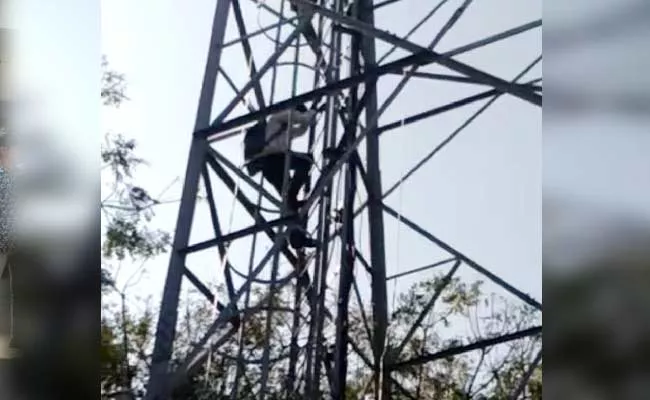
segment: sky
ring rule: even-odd
[[[36,0],[21,0],[18,15],[33,16],[23,36],[28,49],[23,56],[33,66],[40,90],[59,96],[45,107],[48,115],[61,116],[53,123],[66,138],[81,138],[98,142],[105,131],[119,132],[137,140],[139,155],[149,162],[135,177],[155,195],[170,186],[163,196],[163,201],[179,198],[203,72],[215,1],[185,2],[171,0],[105,1],[100,4],[81,0],[66,0],[66,6],[45,4]],[[469,257],[537,299],[541,299],[541,220],[542,164],[541,109],[505,95],[388,199],[387,203]],[[381,136],[381,169],[384,189],[391,187],[401,175],[453,131],[484,103],[478,103]],[[446,51],[540,18],[542,3],[501,0],[494,2],[475,2],[439,45],[438,50]],[[541,29],[456,57],[460,60],[509,81],[541,53]],[[413,79],[380,120],[380,125],[480,92],[483,88],[470,85]],[[444,257],[438,249],[406,228],[398,229],[396,221],[385,214],[387,275],[434,262]],[[104,53],[113,68],[127,76],[129,101],[117,110],[105,110],[99,117],[96,103],[79,99],[90,99],[99,77],[91,62],[99,63]],[[377,26],[403,35],[432,7],[424,2],[405,0],[401,4],[384,8],[376,16]],[[139,270],[139,265],[125,265],[119,275],[123,283],[137,270],[135,296],[160,298],[168,261],[163,255]],[[224,231],[233,230],[251,224],[241,209],[232,209],[232,196],[217,184],[215,191]],[[216,250],[202,255],[188,257],[188,265],[207,282],[220,283]],[[451,0],[439,13],[410,38],[416,43],[427,44],[461,2]],[[246,81],[245,61],[238,45],[224,51],[223,66],[240,88]],[[191,243],[212,237],[204,202],[197,209]],[[269,15],[243,1],[244,13],[250,31],[273,21]],[[160,206],[153,224],[173,232],[178,204]],[[236,163],[242,162],[238,138],[215,144],[216,148]],[[229,257],[238,268],[245,269],[248,257],[248,245],[243,241],[233,246]],[[273,42],[263,36],[253,41],[258,66],[270,55]],[[276,101],[291,95],[290,68],[281,67],[278,74],[280,82]],[[223,79],[219,80],[214,108],[215,114],[234,96]],[[400,77],[385,77],[378,88],[380,103],[397,83]],[[311,90],[309,71],[300,70],[298,93]],[[367,249],[367,220],[358,228],[362,250]],[[429,275],[424,274],[401,280],[400,290]],[[524,78],[541,78],[541,63]],[[421,71],[451,73],[442,67],[430,66]],[[472,280],[480,277],[466,269],[461,275]],[[227,38],[234,38],[234,23],[227,27]],[[380,56],[390,47],[382,43],[377,51]],[[401,51],[395,51],[388,60],[406,55]],[[47,54],[57,52],[56,62],[50,62]],[[76,79],[52,79],[66,74]],[[245,111],[239,106],[230,117]],[[282,60],[291,60],[294,54],[288,53]]]

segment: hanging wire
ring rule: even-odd
[[[396,220],[397,229],[396,240],[397,245],[396,248],[396,260],[395,264],[396,268],[399,268],[400,262],[401,239],[402,223],[403,192],[403,185],[401,185],[398,194],[398,214]],[[391,309],[394,310],[396,301],[397,287],[397,280],[394,280],[392,300]],[[405,169],[403,159],[400,157],[402,167],[400,175],[403,175],[404,169]],[[402,122],[403,125],[403,119]]]
[[[400,252],[401,248],[402,215],[403,199],[403,191],[402,189],[403,185],[400,185],[398,196],[398,215],[396,219],[397,228],[396,241],[396,260],[395,265],[399,268],[401,256]],[[379,387],[378,392],[381,400],[383,396],[383,388],[384,366],[385,355],[388,350],[389,339],[388,328],[384,338],[383,350],[379,361],[380,365]],[[397,281],[396,279],[393,285],[393,290],[391,304],[391,312],[395,311],[395,307],[397,296]],[[404,170],[404,164],[403,157],[400,157],[401,171],[403,172],[400,174],[402,177]],[[401,126],[403,127],[405,122],[404,117],[401,121]],[[404,77],[406,77],[406,69],[403,70]],[[400,146],[400,148],[403,154],[403,147]]]
[[[261,21],[261,10],[263,6],[266,6],[266,0],[261,0],[254,2],[256,3],[257,13],[256,18],[258,26],[262,32],[261,32],[266,38],[277,46],[281,45],[279,37],[275,39],[267,34],[265,30],[263,30],[263,25]],[[302,46],[298,43],[291,46],[299,49],[299,48],[310,44],[306,43]],[[283,15],[279,16],[282,17]]]
[[[231,211],[229,215],[227,234],[231,233],[234,217],[236,203],[241,181],[241,177],[238,176],[232,198]],[[206,367],[205,376],[206,380],[205,384],[208,385],[212,361],[212,350],[214,343],[214,339],[212,336],[207,346],[211,349],[210,350],[206,359]],[[226,242],[224,254],[221,260],[220,270],[225,271],[227,267],[230,248],[231,244]],[[217,306],[218,302],[218,296],[214,296],[212,307],[212,318],[216,320],[218,312]],[[219,286],[215,283],[215,287]]]
[[[238,383],[241,376],[243,365],[243,361],[242,363],[243,356],[245,329],[246,318],[243,317],[239,326],[238,339],[238,350],[237,357],[238,357],[235,376],[235,381],[231,393],[231,400],[235,400],[238,395]],[[257,232],[253,234],[250,254],[248,275],[251,275],[254,261],[257,237]],[[250,303],[250,297],[251,291],[249,287],[246,291],[244,303],[244,308],[248,308]],[[256,218],[259,214],[262,197],[261,191],[258,195],[256,214],[257,212]],[[261,175],[259,185],[263,187],[264,180]]]
[[[258,27],[260,31],[268,40],[272,42],[277,46],[281,45],[279,38],[273,38],[266,33],[267,31],[263,29],[263,25],[261,22],[261,8],[266,7],[270,7],[266,5],[266,0],[252,0],[256,4],[257,12],[257,16],[256,16]],[[335,25],[332,20],[327,26],[323,32],[322,38],[323,37],[329,36],[333,29]],[[294,44],[293,47],[299,48],[309,46],[309,41],[304,44]],[[350,2],[345,9],[346,13],[352,5]],[[340,65],[330,66],[330,68],[334,68],[338,69]],[[334,3],[330,3],[327,7],[333,7]],[[330,45],[326,45],[326,48],[331,51]],[[329,19],[326,20],[330,21]]]
[[[231,211],[229,215],[228,222],[227,234],[231,233],[234,217],[236,203],[240,188],[242,178],[238,175],[233,193],[231,207]],[[211,348],[206,359],[206,369],[205,376],[206,380],[205,384],[208,385],[212,361],[212,350],[214,343],[214,339],[211,337],[207,347]],[[231,245],[230,243],[225,243],[225,250],[221,261],[220,270],[225,272],[228,268],[228,258]],[[212,318],[216,320],[218,312],[217,306],[218,302],[218,296],[214,296],[214,300],[212,306]],[[250,76],[252,73],[252,68],[253,58],[251,53],[246,62],[246,66]],[[242,100],[247,107],[251,110],[252,106],[246,95]],[[238,169],[244,168],[244,164],[241,164]],[[241,146],[243,151],[244,144],[242,141]],[[215,281],[215,289],[218,285]]]

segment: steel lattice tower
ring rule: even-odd
[[[458,56],[541,27],[541,19],[527,22],[440,54],[434,48],[472,5],[470,0],[444,1],[429,4],[430,14],[413,16],[417,28],[442,8],[448,11],[446,23],[426,31],[427,43],[419,43],[408,35],[401,37],[388,32],[397,28],[375,23],[375,12],[405,3],[397,0],[320,0],[316,6],[305,0],[294,0],[297,5],[312,11],[298,15],[290,9],[289,0],[261,1],[217,0],[208,54],[173,245],[159,317],[147,395],[149,399],[168,399],[171,390],[197,371],[208,356],[236,334],[254,313],[286,313],[291,315],[291,341],[286,354],[271,354],[270,333],[266,331],[266,349],[254,360],[234,351],[239,367],[232,386],[242,386],[249,363],[258,366],[262,377],[253,385],[262,399],[271,374],[283,371],[287,393],[301,393],[302,398],[343,398],[348,377],[348,360],[352,353],[364,362],[371,374],[372,398],[388,398],[396,390],[413,399],[414,395],[392,378],[393,371],[525,337],[541,335],[541,325],[410,359],[399,357],[403,346],[385,348],[390,316],[387,280],[396,279],[387,275],[385,216],[390,215],[431,243],[431,247],[450,256],[439,264],[451,264],[450,277],[461,265],[479,272],[529,305],[541,310],[542,305],[383,202],[401,183],[451,141],[462,127],[442,142],[395,185],[385,191],[382,184],[379,139],[382,134],[482,100],[489,100],[481,111],[502,94],[541,108],[542,100],[540,81],[518,82],[541,59],[541,55],[520,74],[506,80],[457,60]],[[308,107],[326,102],[327,106],[303,144],[313,151],[318,165],[312,172],[310,188],[298,217],[283,216],[278,195],[260,185],[259,176],[249,177],[242,167],[242,154],[228,156],[222,151],[227,141],[241,142],[244,129],[262,118],[304,102]],[[181,284],[185,278],[217,306],[216,320],[180,366],[170,366],[176,332]],[[389,106],[400,101],[399,95],[408,81],[415,78],[489,87],[480,93],[385,123],[382,117]],[[188,255],[216,247],[222,260],[215,262],[215,271],[223,275],[228,299],[217,302],[215,295],[185,261]],[[225,232],[215,197],[230,196],[252,218],[250,226]],[[367,355],[348,333],[350,303],[354,298],[369,310],[366,316],[370,350]],[[214,236],[210,239],[189,243],[200,186],[204,186]],[[309,217],[307,227],[323,245],[305,255],[286,245],[287,227],[300,225],[299,217]],[[286,289],[293,295],[292,307],[248,304],[253,285],[264,286],[273,294]],[[261,241],[268,241],[262,257],[250,256],[248,274],[228,256],[232,244],[252,239],[251,253],[264,247]],[[248,81],[240,86],[228,75],[227,64],[241,61]],[[380,42],[407,54],[389,61],[375,55]],[[398,87],[385,93],[381,85],[387,79],[397,79]],[[355,277],[364,273],[369,284],[364,295]],[[256,39],[272,43],[272,51],[259,50]],[[424,68],[436,64],[450,73],[424,72]],[[326,148],[337,150],[333,158],[317,157]],[[437,295],[421,310],[422,316],[429,312]],[[334,199],[335,182],[339,182],[340,204]],[[357,241],[359,229],[368,233],[362,244]],[[336,263],[330,254],[336,245],[339,250]],[[236,32],[233,40],[226,40],[228,28]],[[212,188],[217,182],[229,190],[217,191]],[[213,107],[215,102],[226,99],[225,106]],[[420,272],[403,268],[400,275]],[[239,56],[228,56],[225,51],[239,52]],[[337,299],[332,306],[327,296]]]

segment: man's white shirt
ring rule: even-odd
[[[316,110],[308,110],[304,113],[296,110],[288,110],[272,115],[267,122],[265,136],[268,143],[260,155],[271,154],[284,153],[290,150],[291,139],[301,136],[307,131],[316,113]]]

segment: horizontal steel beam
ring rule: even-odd
[[[454,109],[460,108],[478,101],[489,98],[500,93],[497,89],[494,89],[464,98],[442,106],[437,107],[433,109],[381,126],[377,128],[377,133],[379,134],[411,124]]]
[[[258,29],[258,30],[236,38],[223,44],[221,47],[224,48],[234,45],[241,42],[243,40],[252,38],[259,35],[283,25],[291,23],[298,20],[297,16],[287,20],[280,20],[280,21],[265,27]]]
[[[454,256],[476,271],[482,274],[492,281],[500,286],[529,305],[541,311],[542,307],[541,303],[524,293],[471,259],[436,237],[413,221],[402,214],[397,213],[395,210],[383,203],[382,202],[385,212],[395,218],[399,218],[400,222],[412,229],[414,231]]]
[[[223,121],[236,107],[239,102],[246,97],[249,91],[255,87],[269,70],[276,64],[278,60],[287,49],[301,33],[304,28],[308,23],[308,21],[302,21],[299,25],[283,42],[276,50],[274,53],[251,78],[239,92],[212,122],[210,126],[219,126]]]
[[[387,74],[403,74],[405,68],[413,66],[421,66],[438,62],[441,58],[464,53],[493,42],[501,40],[522,32],[541,26],[541,19],[504,32],[497,34],[492,37],[440,54],[432,52],[427,49],[414,54],[377,67],[368,68],[363,74],[344,79],[326,86],[281,102],[268,106],[264,109],[243,116],[237,117],[213,127],[195,132],[196,137],[206,138],[219,133],[226,132],[225,136],[231,137],[234,133],[228,131],[248,124],[274,113],[288,109],[300,104],[359,85],[371,79],[375,79]],[[484,80],[471,76],[464,78],[475,83],[482,83],[490,86],[494,86]],[[533,93],[539,90],[537,87],[518,84],[521,89]],[[215,140],[223,139],[219,135]],[[504,92],[497,88],[499,94]]]
[[[542,96],[532,91],[523,89],[507,81],[455,60],[448,56],[441,54],[382,30],[378,29],[371,25],[341,14],[321,6],[316,5],[307,0],[293,0],[309,7],[318,13],[331,19],[336,22],[343,24],[362,33],[376,38],[392,44],[414,53],[425,52],[437,56],[436,62],[448,68],[461,74],[481,81],[488,85],[538,106],[542,107]]]
[[[488,97],[502,94],[502,93],[495,89],[492,89],[457,101],[452,103],[434,108],[408,117],[403,120],[395,121],[391,123],[378,127],[376,131],[380,134],[390,130],[396,129],[441,113],[447,111],[457,108]],[[336,229],[330,236],[328,241],[332,241],[341,235],[341,229]],[[364,209],[368,206],[368,202],[366,202],[354,212],[355,218],[359,216]],[[399,182],[382,195],[382,200],[392,193],[400,184]],[[526,83],[530,84],[541,81],[539,78]]]
[[[200,138],[206,138],[215,134],[228,131],[232,129],[260,119],[270,115],[296,106],[355,86],[375,79],[386,74],[397,71],[401,72],[404,68],[417,65],[425,65],[435,62],[440,56],[425,51],[405,57],[378,67],[369,68],[362,74],[354,76],[338,81],[326,86],[268,106],[261,110],[242,116],[231,119],[215,126],[200,130],[194,133],[195,137]]]
[[[185,276],[206,298],[211,304],[216,304],[217,311],[221,312],[225,309],[225,305],[221,302],[217,300],[215,296],[205,284],[186,266],[183,271]],[[237,329],[241,321],[238,314],[229,321],[232,324],[233,328]]]
[[[404,361],[393,364],[389,366],[390,370],[397,370],[430,362],[445,358],[451,357],[468,352],[493,346],[511,341],[541,334],[543,330],[541,326],[534,327],[508,334],[503,335],[496,337],[482,340],[467,345],[449,348],[432,354],[427,354]]]
[[[410,74],[415,78],[420,78],[439,81],[445,81],[463,83],[481,85],[487,85],[483,82],[469,77],[435,73],[423,72],[414,72]],[[542,88],[538,85],[527,83],[521,84],[516,84],[527,90],[531,90],[536,91]],[[403,72],[392,72],[392,74],[397,75],[403,75]]]
[[[375,5],[373,9],[376,10],[380,8],[397,2],[402,0],[385,0]]]
[[[464,45],[448,51],[445,51],[444,55],[451,57],[477,49],[485,46],[511,37],[528,31],[542,26],[542,20],[538,19],[514,28],[512,28],[468,44]]]
[[[421,267],[404,272],[395,274],[387,277],[386,280],[387,281],[409,275],[427,270],[433,268],[447,264],[458,259],[456,257],[452,257],[447,259],[434,263]]]
[[[184,274],[188,279],[206,298],[211,304],[215,304],[216,297],[204,283],[186,266],[183,271]],[[223,310],[225,306],[220,302],[217,302],[217,307],[218,311]]]
[[[215,158],[215,159],[223,164],[232,171],[254,189],[258,192],[280,210],[282,207],[282,201],[277,199],[267,190],[261,185],[256,182],[246,173],[226,157],[221,154],[211,147],[209,147],[208,150],[209,154]]]
[[[186,254],[194,253],[203,250],[216,246],[222,243],[227,243],[254,234],[281,226],[284,226],[292,224],[297,224],[298,222],[295,216],[289,216],[285,217],[282,217],[278,219],[264,223],[259,223],[223,236],[198,243],[179,250],[179,252]]]

